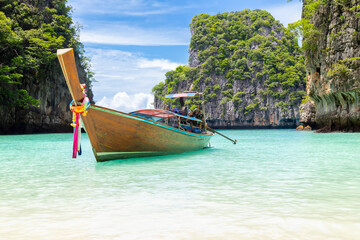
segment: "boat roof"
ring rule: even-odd
[[[202,120],[195,118],[174,113],[166,110],[158,109],[141,109],[143,110],[139,110],[132,112],[129,113],[129,114],[153,120],[153,121],[157,121],[161,119],[166,119],[175,117],[179,117],[189,119],[195,121],[201,122]]]
[[[181,93],[169,94],[164,97],[167,98],[174,98],[189,97],[193,97],[197,95],[201,95],[203,93],[194,92],[190,92],[192,93]]]
[[[130,113],[130,114],[135,115],[139,114],[139,116],[141,115],[154,116],[152,117],[165,118],[163,119],[175,117],[175,114],[169,111],[160,109],[141,109],[143,110],[138,110]]]

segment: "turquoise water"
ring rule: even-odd
[[[290,130],[236,130],[221,132],[239,141],[236,146],[217,135],[212,140],[213,148],[185,154],[96,163],[86,134],[82,135],[83,155],[75,159],[71,159],[72,143],[72,134],[55,134],[0,136],[0,239],[187,239],[360,239],[360,133],[342,133],[320,134]]]

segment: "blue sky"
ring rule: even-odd
[[[252,9],[261,9],[269,11],[275,18],[285,25],[300,19],[302,3],[298,1],[276,0],[272,1],[258,0],[224,0],[220,1],[210,0],[177,1],[153,0],[69,0],[68,2],[73,8],[73,21],[81,25],[80,40],[84,43],[86,55],[92,59],[92,70],[97,81],[93,85],[96,104],[124,111],[130,111],[136,109],[152,107],[153,97],[151,93],[152,87],[165,79],[164,75],[168,70],[173,70],[179,65],[186,65],[188,61],[188,48],[191,37],[189,27],[192,17],[201,13],[215,14],[230,11],[240,11],[247,8]]]

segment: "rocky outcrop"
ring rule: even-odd
[[[309,18],[310,22],[313,26],[305,39],[305,51],[307,75],[307,83],[306,88],[308,96],[313,100],[316,110],[315,118],[311,120],[323,131],[360,131],[360,107],[359,103],[360,75],[360,0],[348,0],[346,1],[328,1],[317,7],[313,14]],[[308,123],[312,115],[312,109],[308,107],[304,107],[304,117],[301,121]]]
[[[261,96],[261,91],[263,87],[262,83],[257,81],[252,84],[250,80],[245,82],[234,82],[233,89],[234,93],[245,92],[241,99],[241,103],[234,102],[231,100],[222,100],[227,98],[225,98],[223,93],[219,91],[215,98],[210,101],[205,103],[205,112],[207,116],[207,121],[210,127],[217,128],[225,128],[229,129],[242,128],[295,128],[299,123],[299,105],[292,106],[285,110],[282,110],[280,106],[275,106],[281,102],[269,97],[265,97]],[[216,80],[220,87],[220,89],[226,89],[227,79],[223,76],[215,76],[211,76]],[[179,92],[191,90],[191,86],[185,81],[180,83],[179,88]],[[205,90],[208,84],[204,82],[198,87]],[[261,103],[254,101],[255,98],[262,99]],[[289,96],[283,101],[285,102],[289,102]],[[155,101],[156,106],[160,105],[159,101]],[[249,112],[245,109],[248,105],[249,106],[254,108],[248,108]],[[242,108],[238,105],[246,106]]]
[[[69,124],[72,120],[72,115],[68,107],[71,97],[68,89],[59,63],[56,54],[57,49],[68,48],[74,49],[78,72],[81,83],[87,83],[87,94],[92,102],[93,96],[91,86],[92,74],[89,70],[89,64],[83,50],[82,45],[78,40],[78,32],[72,21],[69,7],[66,0],[51,0],[35,1],[19,0],[17,1],[0,1],[0,93],[0,134],[59,132],[68,132],[73,131]]]
[[[305,126],[301,125],[297,127],[296,130],[299,131],[310,131],[313,129],[309,126],[303,127]]]
[[[310,98],[307,98],[307,101],[300,105],[300,122],[305,125],[312,126],[312,128],[316,128],[315,117],[316,111],[314,103]]]
[[[69,104],[72,98],[69,91],[59,63],[56,61],[53,68],[48,73],[47,78],[40,82],[35,77],[32,82],[27,82],[24,86],[31,96],[40,100],[41,102],[40,107],[31,107],[27,109],[0,105],[0,134],[29,133],[48,133],[69,132],[73,131],[70,125],[72,121],[72,114],[69,109]],[[87,83],[86,72],[78,63],[77,66],[79,77],[81,83]],[[87,85],[87,95],[92,101],[93,97],[91,89]],[[77,62],[80,62],[77,57]]]
[[[155,108],[162,108],[164,104],[164,95],[176,92],[191,91],[204,92],[205,110],[209,126],[216,128],[294,128],[298,127],[300,117],[299,106],[305,93],[305,72],[303,56],[293,35],[277,21],[267,11],[257,10],[253,11],[245,10],[244,11],[219,14],[213,16],[202,14],[194,17],[190,28],[192,36],[189,53],[189,66],[180,66],[174,71],[167,72],[165,82],[154,87],[155,101]],[[194,101],[189,105],[195,108],[200,102]]]

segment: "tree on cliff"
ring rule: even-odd
[[[360,114],[359,110],[360,88],[360,7],[358,0],[338,0],[334,1],[326,0],[307,0],[303,2],[303,15],[302,19],[295,23],[290,25],[291,29],[303,37],[303,51],[304,51],[307,76],[307,92],[309,101],[301,107],[304,108],[301,121],[307,124],[315,125],[325,131],[360,131]]]
[[[64,115],[66,106],[61,98],[66,87],[62,81],[56,81],[62,73],[56,57],[56,50],[62,48],[74,48],[83,73],[84,81],[90,85],[94,75],[89,68],[89,59],[84,56],[83,45],[79,42],[78,27],[73,23],[70,15],[71,7],[67,6],[67,0],[28,1],[24,0],[2,0],[0,4],[0,127],[0,133],[45,131],[44,127],[49,131],[63,131],[68,117]],[[30,126],[30,122],[36,125],[36,129]],[[93,94],[89,88],[90,99]]]
[[[78,40],[77,32],[69,15],[71,8],[65,5],[67,0],[31,1],[4,0],[0,2],[0,103],[3,105],[12,105],[27,108],[32,105],[37,107],[41,101],[30,96],[24,85],[30,81],[43,82],[49,69],[56,63],[56,48],[73,47],[82,55],[82,47]],[[82,60],[85,66],[87,59],[82,56]],[[92,77],[90,71],[88,77]]]
[[[253,122],[257,119],[263,119],[267,125],[275,124],[281,119],[298,119],[298,107],[305,92],[305,76],[304,59],[294,34],[285,28],[266,11],[258,10],[251,11],[247,9],[240,12],[233,12],[214,15],[202,14],[195,16],[190,24],[192,35],[190,46],[190,66],[179,66],[176,70],[166,73],[165,83],[161,83],[153,88],[154,95],[158,104],[164,101],[164,95],[178,91],[191,90],[204,92],[209,117],[215,120],[230,118],[235,121],[242,121]],[[199,103],[193,102],[192,109]]]

